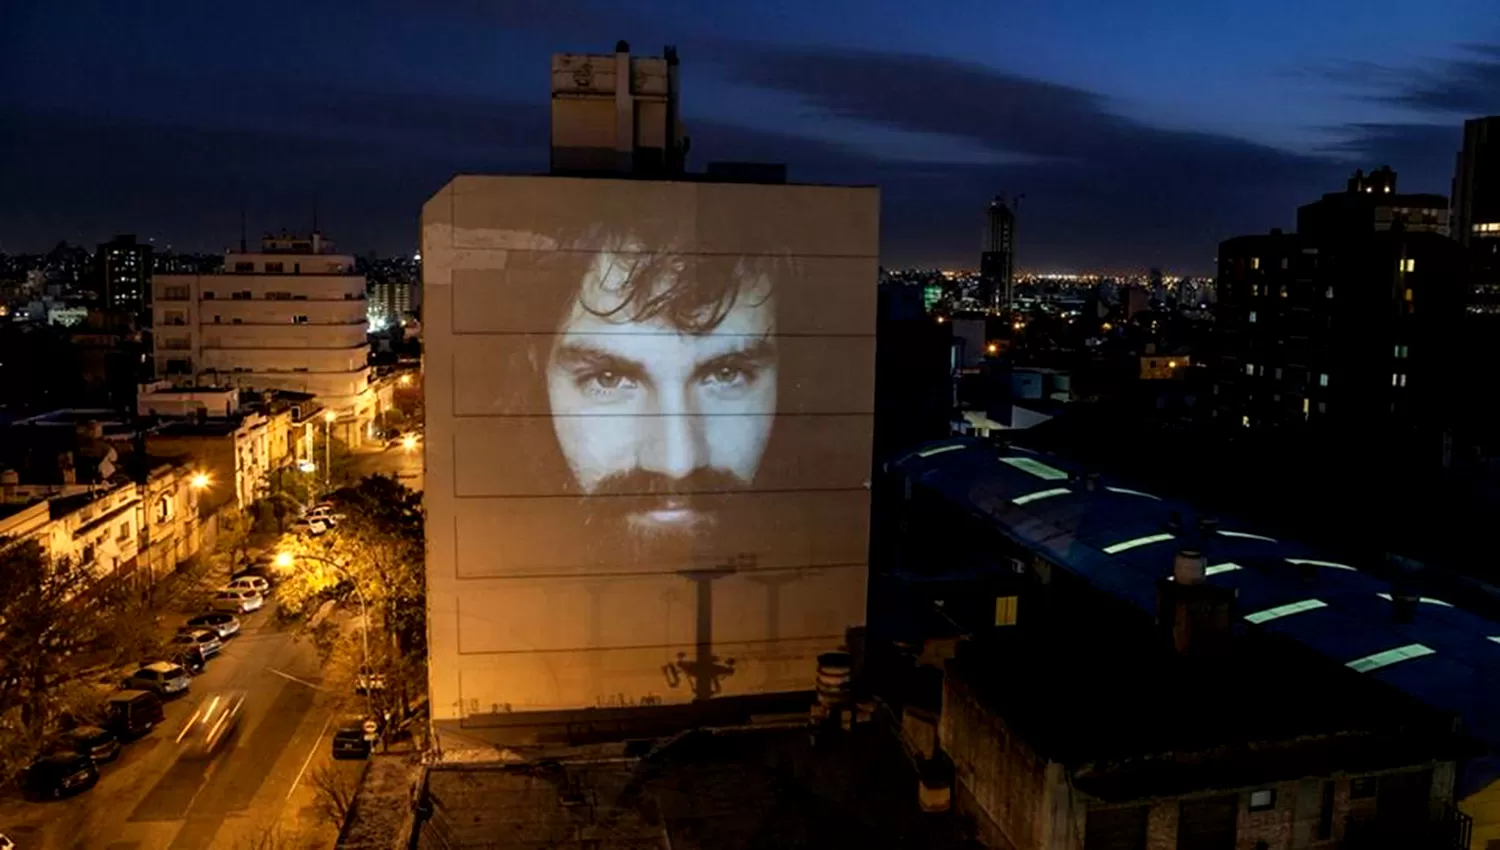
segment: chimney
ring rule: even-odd
[[[1202,584],[1205,578],[1206,560],[1200,551],[1191,549],[1184,549],[1178,551],[1175,557],[1173,571],[1174,579],[1179,587]]]
[[[1173,647],[1178,654],[1194,657],[1214,656],[1225,650],[1231,638],[1231,614],[1236,591],[1205,583],[1205,559],[1199,550],[1184,549],[1175,555],[1172,578],[1158,581],[1157,621],[1159,628],[1170,632]]]

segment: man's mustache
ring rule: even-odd
[[[697,493],[739,492],[748,488],[750,483],[725,469],[703,467],[694,470],[686,476],[676,477],[639,468],[611,475],[599,481],[590,495],[607,496],[685,496]]]

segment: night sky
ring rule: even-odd
[[[884,263],[976,266],[984,205],[989,195],[1022,193],[1019,266],[1024,269],[1210,272],[1219,239],[1293,223],[1296,204],[1338,187],[1352,168],[1391,164],[1403,190],[1447,193],[1463,117],[1500,112],[1500,19],[1493,0],[1267,0],[1257,3],[1196,0],[757,0],[745,3],[553,0],[314,0],[310,2],[101,2],[0,2],[0,252],[43,250],[62,239],[92,243],[121,230],[182,250],[220,250],[237,241],[242,206],[255,231],[309,227],[316,204],[320,226],[348,250],[398,253],[416,248],[419,205],[455,172],[542,171],[547,161],[548,56],[555,51],[607,52],[623,37],[641,54],[675,43],[683,60],[684,113],[698,168],[711,159],[786,161],[795,181],[875,183],[883,188]]]

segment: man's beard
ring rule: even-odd
[[[723,469],[701,468],[680,479],[637,468],[602,479],[589,493],[587,524],[606,541],[620,541],[640,556],[654,552],[664,555],[689,544],[694,540],[713,533],[725,519],[721,512],[727,496],[747,490],[750,483]]]

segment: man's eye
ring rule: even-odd
[[[714,369],[707,374],[706,382],[719,385],[733,385],[748,382],[752,377],[749,371],[743,367],[726,365]]]
[[[578,385],[585,391],[600,393],[605,393],[634,388],[636,382],[630,377],[614,370],[602,370],[581,374],[577,380]]]

